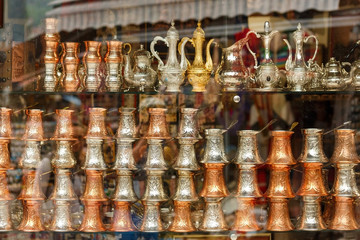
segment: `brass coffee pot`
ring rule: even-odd
[[[179,86],[184,82],[185,72],[187,68],[187,64],[184,49],[185,43],[178,47],[181,48],[181,59],[179,64],[176,53],[177,47],[177,43],[179,39],[179,34],[174,25],[173,21],[170,28],[167,33],[167,37],[163,38],[157,35],[151,43],[150,48],[151,52],[155,58],[159,61],[158,66],[159,76],[160,74],[159,80],[161,85],[166,85],[166,92],[180,92]],[[169,50],[167,60],[165,65],[159,56],[157,51],[155,51],[154,46],[158,41],[162,41],[168,46]]]
[[[208,43],[206,47],[206,61],[204,64],[203,57],[203,46],[205,39],[205,31],[201,28],[201,24],[202,23],[198,22],[198,26],[193,34],[193,38],[183,37],[179,45],[179,46],[183,46],[179,50],[180,54],[184,53],[183,47],[188,41],[194,46],[195,50],[195,55],[194,60],[192,64],[185,58],[188,64],[187,75],[188,81],[193,87],[193,92],[204,92],[207,84],[209,82],[211,73],[213,70],[213,64],[212,59],[210,53],[210,47],[214,40],[215,39],[211,39]]]

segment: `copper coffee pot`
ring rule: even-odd
[[[338,230],[354,230],[359,228],[359,226],[355,218],[354,207],[353,202],[355,201],[351,198],[347,197],[334,197],[334,202],[335,202],[333,214],[332,219],[328,227],[329,229]]]
[[[54,214],[52,218],[52,221],[49,227],[50,232],[51,231],[60,232],[67,232],[74,231],[74,229],[72,226],[70,204],[68,201],[56,201],[58,200],[54,201]]]
[[[3,107],[1,107],[0,110],[0,140],[6,140],[13,139],[12,132],[11,121],[11,117],[12,109]]]
[[[199,195],[202,197],[211,198],[221,198],[225,197],[229,195],[229,193],[226,187],[224,179],[223,170],[224,164],[205,164],[205,178],[203,183],[203,187]]]
[[[103,173],[102,171],[94,170],[85,170],[86,176],[85,189],[83,195],[79,198],[83,201],[87,202],[94,201],[99,202],[103,201],[107,201],[107,198],[104,192],[103,181]]]
[[[164,229],[160,216],[160,203],[158,202],[151,202],[143,201],[144,209],[144,215],[142,223],[140,229],[140,231],[145,232],[160,232],[164,231]]]
[[[23,187],[20,193],[17,198],[17,199],[21,200],[28,200],[29,202],[33,202],[36,200],[42,200],[46,199],[46,198],[41,189],[40,178],[40,174],[36,172],[38,171],[36,170],[30,170],[25,169],[23,170],[22,185]]]
[[[107,74],[105,82],[107,89],[111,92],[115,92],[119,91],[122,83],[123,58],[122,51],[123,43],[120,41],[114,40],[110,40],[112,41],[106,41],[107,45],[107,52],[104,59],[106,64],[107,70]],[[127,43],[123,45],[128,47],[130,48],[129,52],[130,50],[131,52],[131,45]]]
[[[79,43],[75,42],[65,42],[61,44],[63,51],[63,53],[61,57],[61,63],[63,71],[60,81],[65,92],[76,92],[81,87],[81,82],[79,74],[79,65],[80,61],[78,55],[79,47]]]
[[[74,111],[75,110],[63,109],[56,109],[57,121],[57,123],[55,131],[53,136],[50,140],[65,141],[73,141],[77,139],[74,136],[74,130],[72,124],[72,118]]]
[[[22,138],[22,140],[29,141],[43,141],[47,140],[44,137],[44,132],[42,122],[42,115],[43,111],[38,109],[26,109],[25,114],[26,112],[27,117],[25,129],[25,132]]]
[[[290,180],[290,169],[291,168],[286,165],[270,165],[270,175],[269,184],[267,190],[264,194],[265,197],[270,198],[291,198],[295,197],[295,195],[292,190]]]
[[[326,196],[328,193],[324,184],[322,173],[322,163],[317,163],[313,162],[315,163],[303,163],[304,170],[302,178],[302,182],[300,187],[297,192],[296,195],[303,196]]]
[[[1,140],[0,138],[0,171],[3,170],[7,170],[12,168],[11,165],[9,149],[9,140]]]
[[[44,58],[45,70],[45,74],[44,83],[43,87],[46,92],[55,92],[56,89],[58,84],[57,67],[59,60],[57,52],[58,46],[59,45],[58,41],[45,40],[45,53]]]
[[[191,212],[190,208],[191,202],[183,201],[174,201],[174,218],[169,228],[168,227],[168,231],[175,232],[192,232],[196,231],[196,229],[191,220]]]
[[[102,216],[101,212],[102,202],[100,201],[95,201],[91,200],[91,201],[84,200],[83,202],[85,206],[85,210],[83,220],[79,229],[79,231],[86,232],[101,232],[106,230],[106,229],[102,221]]]
[[[255,211],[255,200],[251,198],[242,198],[238,197],[237,200],[237,207],[236,216],[234,224],[231,229],[232,230],[243,232],[253,231],[257,231],[261,230],[261,228],[258,224],[256,220]]]
[[[109,231],[116,232],[130,232],[135,231],[137,230],[132,221],[131,216],[131,210],[130,212],[131,207],[131,203],[124,201],[114,201],[115,208],[114,209],[114,214],[113,221],[109,229]]]
[[[331,162],[336,164],[340,163],[351,164],[351,163],[356,164],[360,163],[360,160],[358,156],[356,151],[355,140],[355,130],[351,129],[336,129],[338,130],[334,130],[335,134],[335,142],[334,151],[332,156],[330,160]]]
[[[266,164],[273,165],[273,164],[280,165],[292,165],[296,164],[296,159],[293,157],[291,147],[291,137],[293,133],[294,132],[290,131],[279,130],[277,131],[271,131],[271,135],[270,148],[268,157],[266,161]]]
[[[149,108],[149,111],[150,117],[148,130],[144,138],[149,139],[170,139],[171,137],[169,133],[168,126],[166,120],[166,116],[165,114],[167,110],[166,108]]]
[[[85,137],[83,138],[90,139],[109,139],[110,137],[105,124],[106,113],[106,109],[104,108],[90,108],[89,111],[89,120],[87,132]]]
[[[225,220],[224,214],[222,210],[221,203],[221,198],[206,198],[205,200],[205,204],[203,220],[200,226],[199,230],[209,232],[216,232],[223,231],[227,230],[227,226]]]
[[[294,229],[294,227],[290,220],[289,214],[288,201],[287,199],[281,198],[270,198],[269,202],[270,202],[268,219],[267,222],[266,226],[266,230],[271,231],[290,231]]]
[[[83,58],[83,63],[85,67],[86,72],[84,76],[83,83],[85,87],[86,90],[90,92],[97,92],[99,89],[101,85],[100,68],[101,61],[101,57],[100,52],[101,42],[93,41],[84,41],[86,50],[85,54]]]
[[[26,200],[22,202],[24,207],[23,213],[23,217],[21,222],[17,229],[20,231],[31,232],[37,232],[44,231],[45,229],[42,222],[40,214],[40,210],[42,202],[41,201],[31,200]]]
[[[9,192],[7,180],[6,170],[0,170],[0,202],[5,201],[12,200],[14,199],[10,192]]]

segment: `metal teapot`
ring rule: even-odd
[[[297,30],[293,33],[293,37],[295,41],[296,46],[296,50],[294,60],[292,57],[292,49],[290,44],[287,39],[283,39],[287,45],[289,50],[289,55],[287,60],[285,66],[287,78],[287,85],[290,90],[299,91],[304,91],[307,84],[311,81],[313,73],[310,68],[310,63],[305,63],[303,52],[303,44],[307,42],[311,38],[315,38],[316,46],[315,51],[313,57],[308,61],[314,62],[318,49],[318,40],[316,36],[312,35],[305,37],[305,31],[301,27],[300,22],[297,27]]]
[[[255,53],[252,51],[247,42],[247,47],[250,53],[254,56],[255,62],[254,70],[256,69],[255,79],[252,79],[260,89],[265,90],[272,90],[278,86],[280,77],[279,70],[278,68],[270,56],[270,44],[275,34],[280,33],[277,31],[270,31],[270,24],[267,20],[264,24],[264,34],[259,34],[255,32],[251,31],[251,32],[255,33],[256,36],[262,40],[265,50],[265,57],[258,66]]]
[[[172,22],[170,27],[165,38],[159,37],[161,36],[156,36],[152,42],[151,41],[150,48],[151,52],[155,58],[159,61],[158,67],[159,75],[159,81],[161,85],[166,85],[166,92],[180,92],[180,85],[184,82],[185,74],[187,67],[186,59],[184,49],[184,43],[181,47],[181,60],[179,64],[176,53],[177,49],[177,43],[179,39],[179,34],[174,26],[174,22]],[[159,56],[157,51],[155,51],[154,46],[158,41],[162,41],[168,46],[169,50],[167,60],[165,65]]]
[[[211,39],[208,43],[206,47],[206,62],[204,63],[202,54],[204,41],[205,41],[205,31],[201,28],[201,24],[202,23],[198,22],[198,26],[193,34],[193,38],[183,37],[179,45],[181,47],[178,49],[181,55],[184,53],[184,46],[188,41],[191,42],[195,49],[195,55],[193,63],[188,62],[185,55],[185,59],[188,65],[187,73],[187,77],[189,82],[193,87],[193,92],[203,92],[206,90],[206,86],[210,79],[211,72],[213,71],[213,64],[212,59],[210,53],[210,47],[214,40],[215,39]]]
[[[347,65],[350,66],[352,65],[348,62],[343,62],[341,63],[338,61],[333,57],[331,57],[328,63],[327,62],[324,68],[324,74],[322,79],[324,85],[327,90],[340,90],[344,89],[350,85],[352,81],[352,78],[350,77],[350,73],[346,71],[346,70],[342,67]]]
[[[255,33],[251,31],[247,33],[245,38],[239,40],[229,47],[222,49],[222,57],[221,62],[215,73],[215,79],[222,87],[223,92],[235,92],[242,88],[247,88],[247,81],[250,76],[250,72],[245,66],[243,62],[242,55],[242,49],[244,45],[248,43],[250,33]],[[255,60],[256,63],[256,56],[253,55]]]
[[[134,52],[133,57],[134,63],[131,67],[131,61],[130,57],[129,52],[124,55],[124,78],[129,88],[134,87],[139,88],[140,91],[144,91],[146,87],[147,88],[155,88],[154,83],[155,85],[156,79],[156,71],[152,69],[151,64],[152,58],[150,52],[145,50],[143,45],[140,45],[140,49]]]

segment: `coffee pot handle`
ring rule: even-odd
[[[257,69],[259,67],[255,52],[252,51],[249,46],[248,41],[246,42],[246,46],[251,55],[253,56],[255,64],[254,67],[254,69]],[[258,38],[260,38],[260,36],[257,32],[253,31],[249,31],[246,35],[246,37],[247,39],[249,35],[253,33]]]
[[[130,43],[124,43],[123,46],[124,51],[127,46],[129,48],[127,52],[125,53],[128,54],[131,52],[132,48]]]
[[[314,38],[315,42],[315,51],[313,57],[309,60],[312,60],[309,62],[314,62],[315,59],[318,51],[318,40],[316,36],[315,35],[311,35],[307,37],[304,40],[305,43],[307,43],[307,42],[310,38]],[[307,67],[310,68],[310,63],[308,63]]]
[[[158,36],[157,35],[151,43],[150,46],[150,50],[153,55],[159,62],[158,66],[159,68],[164,66],[164,64],[160,57],[159,57],[158,53],[155,49],[154,47],[157,42],[160,41],[164,42],[169,48],[169,44],[168,42],[165,38]]]

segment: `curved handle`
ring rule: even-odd
[[[249,46],[248,42],[247,40],[246,46],[251,55],[253,56],[255,64],[254,67],[254,69],[257,69],[259,67],[255,52],[252,51]],[[253,33],[253,35],[254,33],[256,37],[259,38],[261,37],[260,34],[256,33],[258,32],[253,31],[249,31],[246,35],[246,37],[247,39],[249,35]]]
[[[184,50],[184,48],[187,42],[191,42],[193,46],[194,44],[193,40],[187,37],[183,37],[178,45],[178,51],[181,56],[182,60],[180,64],[183,69],[183,67],[185,68],[191,65],[187,58],[186,57],[185,52],[183,52]],[[185,66],[186,64],[186,67]]]
[[[283,39],[283,40],[286,44],[288,48],[288,57],[285,64],[285,68],[288,72],[291,69],[292,65],[292,49],[290,44],[288,40],[287,39]]]
[[[307,43],[307,42],[310,38],[314,38],[315,40],[316,47],[315,50],[313,57],[310,59],[313,63],[315,59],[318,51],[318,40],[316,36],[315,35],[311,35],[307,37],[304,39],[304,42]],[[307,67],[310,68],[310,64],[308,64]]]
[[[150,45],[150,50],[153,55],[159,62],[158,67],[160,67],[164,66],[164,64],[160,57],[159,57],[158,53],[155,49],[154,47],[157,42],[160,41],[164,42],[168,47],[169,45],[168,41],[164,38],[159,36],[156,36],[153,40]]]
[[[130,43],[125,43],[123,44],[123,48],[125,51],[125,47],[128,46],[129,50],[125,53],[128,54],[131,52],[132,48]]]
[[[210,47],[213,42],[216,44],[216,42],[214,42],[214,39],[210,39],[206,47],[206,60],[205,67],[208,71],[212,72],[213,70],[213,64],[210,52]]]

